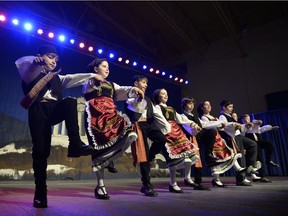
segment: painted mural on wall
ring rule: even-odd
[[[1,133],[0,148],[0,180],[19,180],[17,179],[28,180],[34,179],[33,175],[31,154],[32,144],[29,130],[28,123],[1,113],[0,116],[0,129]],[[75,158],[67,158],[68,146],[68,137],[64,121],[52,128],[53,132],[52,139],[52,146],[47,169],[48,179],[94,179],[96,175],[92,172],[90,156]],[[107,173],[107,178],[132,178],[130,177],[140,178],[139,168],[133,166],[131,150],[129,148],[123,156],[116,160],[115,164],[120,173],[114,174]],[[168,176],[168,171],[163,156],[157,155],[156,159],[152,164],[151,176],[157,177]],[[83,142],[88,143],[85,132],[84,123],[85,99],[82,97],[77,98],[78,106],[78,119],[81,138]]]

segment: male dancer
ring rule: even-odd
[[[134,144],[132,145],[132,149],[134,161],[135,166],[138,162],[140,165],[141,178],[143,186],[140,191],[147,196],[157,196],[158,194],[154,191],[153,186],[150,181],[150,163],[161,150],[165,148],[166,139],[163,133],[154,124],[154,118],[157,118],[157,122],[163,125],[162,127],[166,128],[167,133],[171,131],[171,127],[158,111],[154,107],[149,97],[145,96],[142,101],[138,101],[134,99],[126,100],[127,104],[125,112],[129,117],[134,126],[134,129],[138,136],[138,138]],[[133,77],[134,86],[139,88],[145,93],[148,86],[148,81],[147,77],[141,75],[137,75]],[[147,141],[148,137],[152,142],[150,149]]]
[[[247,172],[257,174],[255,166],[257,154],[257,143],[254,141],[242,135],[240,130],[241,128],[241,124],[237,123],[231,116],[233,111],[234,105],[232,101],[228,100],[224,100],[220,103],[221,109],[219,120],[223,121],[227,126],[228,122],[232,124],[232,126],[236,128],[235,133],[235,140],[238,147],[242,155],[245,155],[245,157],[241,157],[239,163],[241,167],[247,167]],[[246,179],[244,173],[236,173],[236,185],[241,186],[252,186],[251,182]],[[219,131],[220,134],[223,139],[225,139],[226,142],[231,148],[232,144],[232,139],[228,133],[227,133],[223,130],[224,131]],[[244,149],[246,150],[246,154],[244,154]]]
[[[33,144],[32,151],[33,167],[35,182],[35,191],[33,205],[36,208],[47,208],[47,188],[46,181],[47,175],[46,171],[47,167],[47,160],[50,154],[51,142],[51,126],[59,123],[65,120],[65,124],[67,128],[69,140],[68,153],[68,157],[78,157],[93,154],[93,148],[83,143],[80,138],[79,133],[77,110],[77,102],[75,98],[70,97],[62,99],[62,89],[79,86],[95,76],[94,73],[62,75],[51,73],[56,67],[59,58],[56,48],[48,45],[44,45],[39,48],[36,56],[25,56],[18,59],[15,63],[22,80],[22,90],[26,96],[24,105],[28,110],[28,121]],[[53,74],[51,80],[39,89],[40,83],[48,77],[48,75]],[[41,91],[34,94],[37,89]],[[27,100],[28,95],[30,95],[30,99]]]

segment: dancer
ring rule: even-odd
[[[188,139],[198,147],[198,143],[205,147],[210,146],[214,147],[213,146],[215,139],[216,134],[216,130],[210,129],[212,130],[209,130],[203,129],[202,125],[198,117],[193,114],[193,112],[195,105],[195,101],[193,97],[184,97],[181,101],[181,107],[183,111],[183,114],[186,115],[189,120],[193,121],[199,125],[202,129],[197,135],[191,135],[184,129],[184,131]],[[192,168],[193,169],[194,169],[195,174],[194,181],[193,183],[192,179],[190,184],[185,180],[184,179],[184,184],[192,187],[196,190],[210,190],[210,188],[202,184],[202,164],[200,152],[201,151],[197,150],[195,152],[199,157],[199,159]],[[213,148],[212,147],[210,151],[208,150],[204,152],[208,153],[206,154],[206,158],[212,161],[216,159],[213,155],[212,152]]]
[[[211,181],[213,186],[222,187],[227,187],[227,185],[222,183],[220,179],[220,174],[222,174],[229,170],[233,166],[238,174],[244,173],[246,172],[246,168],[241,167],[238,162],[237,159],[242,157],[242,153],[238,153],[236,149],[230,148],[227,146],[225,140],[223,140],[218,132],[218,130],[224,128],[225,124],[217,119],[217,118],[211,115],[212,108],[210,102],[207,100],[202,102],[198,105],[197,110],[199,117],[201,118],[203,127],[207,130],[212,130],[208,128],[213,128],[213,130],[217,129],[214,140],[213,149],[213,156],[217,158],[217,160],[213,162],[206,160],[206,165],[211,168],[212,175],[215,178]],[[213,122],[217,124],[212,125],[208,124]]]
[[[106,200],[110,198],[106,190],[104,182],[104,168],[108,166],[114,160],[121,156],[125,152],[132,142],[136,140],[137,136],[135,132],[133,132],[129,118],[124,114],[122,114],[116,110],[116,106],[113,100],[120,101],[128,100],[128,97],[138,97],[140,101],[144,96],[143,91],[136,87],[128,86],[120,86],[116,83],[107,81],[106,79],[109,75],[109,62],[105,59],[95,59],[87,66],[87,72],[91,73],[95,73],[95,79],[89,80],[83,87],[84,96],[86,100],[85,125],[87,135],[89,143],[95,150],[92,156],[92,166],[93,170],[96,174],[97,182],[94,192],[96,198]]]
[[[64,120],[68,133],[69,140],[68,153],[68,157],[78,157],[92,154],[93,148],[85,144],[80,140],[79,131],[77,109],[77,100],[71,97],[65,98],[62,97],[62,89],[83,85],[89,79],[93,78],[95,75],[91,73],[81,74],[60,75],[53,71],[56,67],[59,59],[57,49],[53,46],[45,45],[38,48],[37,56],[25,56],[18,59],[15,63],[22,80],[22,90],[26,96],[20,101],[24,108],[28,109],[28,121],[33,144],[32,151],[33,167],[35,183],[35,192],[33,202],[35,208],[47,208],[47,187],[46,183],[47,175],[47,160],[50,154],[51,142],[51,126],[59,123]]]
[[[167,140],[166,147],[167,150],[162,152],[165,158],[169,168],[170,178],[169,191],[176,193],[183,193],[183,192],[176,182],[176,170],[185,168],[185,180],[188,184],[192,184],[193,182],[191,178],[191,166],[195,164],[199,160],[199,156],[195,154],[195,151],[199,149],[192,143],[188,139],[185,135],[179,124],[186,125],[190,128],[190,133],[193,133],[202,129],[194,122],[188,119],[185,115],[181,115],[176,112],[173,107],[167,105],[168,98],[168,94],[166,90],[162,88],[163,89],[158,89],[153,92],[153,101],[156,108],[160,110],[165,118],[171,125],[171,132],[165,135]]]
[[[256,167],[257,147],[257,143],[250,139],[242,135],[240,129],[243,127],[233,119],[231,115],[234,109],[234,105],[232,101],[227,100],[223,100],[220,104],[221,108],[220,117],[219,115],[219,120],[223,121],[226,125],[225,129],[218,132],[221,136],[226,142],[228,146],[233,147],[233,142],[243,156],[238,163],[243,167],[247,167],[247,172],[257,174]],[[252,186],[251,182],[245,178],[245,173],[236,173],[236,185],[241,186]],[[244,158],[244,148],[247,151]],[[228,131],[231,129],[232,133]]]
[[[158,109],[155,108],[150,98],[145,95],[144,99],[142,99],[140,103],[136,98],[131,98],[126,101],[125,112],[133,123],[134,130],[138,136],[137,140],[133,143],[131,147],[133,155],[133,163],[135,167],[137,163],[139,163],[141,176],[141,180],[143,185],[140,191],[147,196],[158,196],[157,192],[154,191],[153,186],[150,181],[150,163],[161,150],[165,148],[166,140],[165,136],[155,124],[154,118],[158,120],[156,121],[163,129],[162,131],[166,134],[171,131],[171,126],[166,120]],[[142,90],[145,93],[148,86],[148,78],[142,75],[135,75],[132,80],[135,86]],[[148,137],[152,142],[150,149],[148,143],[148,141]]]
[[[262,151],[264,148],[266,151],[266,161],[267,165],[275,167],[279,167],[278,163],[277,165],[272,159],[272,156],[274,151],[274,147],[273,143],[263,139],[261,135],[263,133],[272,130],[276,130],[280,127],[276,126],[272,127],[271,125],[265,125],[261,127],[261,126],[263,122],[260,120],[256,120],[254,119],[251,123],[251,119],[248,113],[243,115],[238,120],[244,124],[248,124],[253,123],[251,127],[245,131],[244,130],[244,135],[249,138],[253,140],[257,143],[257,148],[258,150],[257,155],[257,159],[261,164],[261,168],[257,171],[259,171],[259,177],[254,174],[250,175],[252,176],[252,180],[253,182],[257,182],[258,181],[263,183],[267,183],[271,182],[271,180],[267,178],[265,178],[265,173],[263,156]]]

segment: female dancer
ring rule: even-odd
[[[193,132],[201,129],[196,123],[188,119],[185,115],[181,115],[176,112],[173,107],[167,106],[168,96],[168,92],[164,89],[158,89],[153,92],[153,100],[156,109],[160,110],[163,115],[167,121],[171,124],[171,131],[165,135],[167,142],[163,151],[164,156],[168,165],[170,176],[169,192],[182,193],[184,192],[181,189],[177,184],[176,179],[176,170],[185,168],[185,179],[187,183],[194,183],[191,179],[191,166],[195,164],[199,160],[199,156],[195,154],[195,150],[199,150],[194,144],[190,142],[179,125],[180,124],[186,125],[190,127]]]
[[[83,87],[83,92],[86,100],[85,127],[89,143],[95,149],[92,155],[92,166],[97,178],[97,185],[95,189],[95,197],[99,199],[109,199],[109,196],[106,191],[104,183],[104,168],[108,166],[112,161],[119,157],[125,152],[132,142],[137,139],[137,134],[131,130],[131,123],[128,117],[124,114],[122,114],[116,110],[116,105],[114,104],[114,100],[125,100],[129,97],[139,97],[140,99],[144,97],[144,92],[136,87],[128,86],[120,86],[115,83],[106,80],[109,74],[109,65],[106,59],[96,59],[90,63],[87,68],[87,72],[96,73],[95,78],[88,81]]]
[[[237,161],[237,159],[242,157],[242,153],[237,153],[237,149],[232,149],[227,146],[225,140],[221,138],[221,137],[217,130],[214,144],[212,148],[212,153],[215,158],[217,158],[218,159],[213,162],[207,163],[207,160],[206,163],[208,167],[210,167],[212,174],[215,178],[211,181],[213,186],[222,187],[227,187],[227,185],[223,184],[220,180],[220,175],[228,170],[233,166],[238,173],[246,172],[246,168],[242,168]],[[198,114],[202,121],[204,125],[212,121],[219,121],[218,119],[210,114],[211,110],[211,106],[209,101],[205,100],[207,101],[202,102],[198,105],[197,110]],[[219,129],[224,128],[225,124],[221,123],[221,126],[217,128]]]

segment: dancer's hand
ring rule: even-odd
[[[140,102],[144,97],[144,92],[143,91],[136,87],[135,88],[134,86],[133,91],[137,96],[139,99]]]
[[[198,132],[199,132],[203,129],[197,124],[195,126],[194,124],[194,129]]]
[[[36,65],[46,65],[46,63],[43,57],[38,56],[33,60],[33,64]]]

